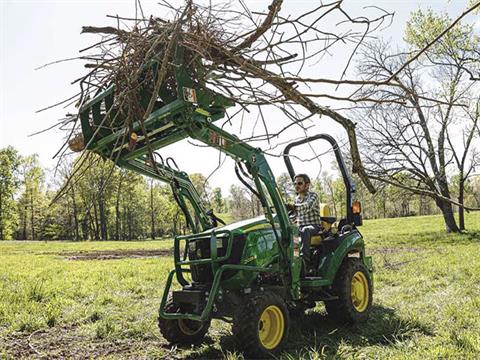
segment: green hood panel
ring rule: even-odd
[[[198,235],[204,235],[210,233],[214,230],[217,232],[223,230],[227,230],[233,232],[246,232],[266,228],[271,229],[271,225],[266,219],[264,215],[255,218],[243,220],[229,224],[225,226],[219,227],[205,231]]]

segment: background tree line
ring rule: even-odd
[[[0,149],[0,239],[11,239],[120,240],[171,237],[188,231],[184,218],[171,193],[169,186],[123,169],[112,168],[112,163],[93,158],[89,161],[97,161],[94,167],[84,163],[86,173],[80,179],[67,182],[67,176],[74,164],[70,164],[51,174],[40,166],[37,155],[22,157],[13,147]],[[433,198],[418,195],[388,184],[374,195],[370,194],[357,180],[357,197],[362,201],[364,218],[375,218],[440,214]],[[202,174],[192,174],[191,179],[204,200],[220,217],[229,222],[257,216],[262,213],[261,205],[257,198],[244,187],[232,185],[226,197],[220,188],[211,188]],[[321,201],[330,205],[333,214],[339,217],[345,214],[344,185],[341,177],[323,172],[318,178],[313,180],[312,187],[320,196]],[[472,207],[480,207],[480,176],[467,179],[465,186],[465,204]],[[291,181],[287,174],[281,174],[277,179],[281,192],[290,202],[295,196]],[[57,191],[64,186],[64,196],[52,203]],[[453,189],[460,179],[453,176],[450,180]],[[49,183],[47,178],[55,178]]]
[[[68,182],[66,180],[73,164],[61,168],[54,174],[48,174],[56,180],[48,183],[46,170],[40,166],[36,155],[21,157],[15,149],[8,147],[0,150],[0,235],[2,239],[59,239],[78,240],[87,239],[98,240],[131,239],[158,237],[177,234],[185,230],[185,222],[167,186],[149,180],[137,174],[118,168],[111,169],[111,164],[98,159],[94,167],[84,163],[85,176]],[[65,187],[63,196],[51,203],[58,191],[61,187]]]

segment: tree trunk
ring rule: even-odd
[[[132,230],[132,220],[130,208],[127,208],[127,212],[128,226],[128,238],[130,241],[133,237]]]
[[[464,189],[465,185],[463,179],[460,179],[459,186],[459,191],[458,202],[462,205],[464,205]],[[461,231],[465,230],[464,214],[464,210],[463,206],[459,206],[459,228]]]
[[[23,216],[23,237],[22,235],[23,240],[26,240],[27,236],[27,206],[24,207]]]
[[[31,224],[32,240],[35,240],[36,235],[35,232],[34,212],[33,197],[33,190],[32,188],[30,195],[31,195],[30,197],[31,215]]]
[[[88,231],[89,233],[88,238],[91,239],[96,239],[96,230],[95,221],[94,216],[93,218],[90,208],[88,211]]]
[[[106,220],[105,207],[105,203],[103,193],[99,196],[98,201],[99,212],[100,228],[100,235],[102,240],[107,240],[107,227]]]
[[[150,201],[151,221],[151,238],[154,239],[155,239],[155,222],[154,205],[153,183],[153,179],[151,179],[150,184]]]
[[[335,217],[339,217],[340,215],[341,214],[337,214],[337,209],[335,199],[333,188],[331,184],[329,183],[327,183],[328,187],[330,192],[331,202],[333,205],[333,213]]]
[[[88,223],[87,216],[85,216],[81,221],[82,234],[82,238],[83,240],[87,240],[89,238]]]
[[[121,223],[120,203],[122,186],[123,178],[123,173],[120,173],[120,177],[116,193],[115,215],[116,216],[115,221],[115,239],[118,240],[120,239]]]
[[[100,239],[99,232],[99,225],[97,208],[95,200],[94,202],[93,200],[94,218],[94,228],[95,240],[99,240]]]
[[[66,202],[66,208],[68,221],[67,226],[67,228],[65,234],[67,235],[63,235],[63,237],[69,240],[73,240],[74,238],[73,221],[73,217],[72,210],[70,206],[70,203],[67,197]]]
[[[78,215],[78,211],[75,198],[75,191],[73,186],[71,186],[72,206],[74,222],[74,233],[75,241],[78,241],[79,239],[79,226]]]
[[[174,236],[177,236],[178,235],[177,226],[179,216],[179,212],[177,211],[173,219],[173,228]]]
[[[441,210],[444,220],[446,228],[446,231],[449,233],[453,232],[456,233],[460,232],[460,230],[457,225],[455,220],[453,211],[453,207],[451,203],[440,200],[436,200],[437,205],[440,210]]]
[[[127,228],[127,210],[125,206],[125,204],[122,205],[123,211],[123,220],[121,226],[122,240],[125,240],[127,237],[127,232],[126,234]]]
[[[94,232],[95,234],[94,226],[94,222],[90,209],[88,209],[85,216],[85,221],[87,233],[86,239],[88,239],[90,240],[95,238]]]
[[[120,218],[121,216],[120,211],[120,207],[119,202],[120,204],[119,198],[119,194],[117,194],[117,196],[115,208],[116,217],[115,222],[115,239],[118,240],[120,239]]]
[[[450,202],[443,201],[441,200],[437,200],[437,204],[441,211],[443,215],[446,227],[446,231],[449,233],[452,232],[456,233],[461,231],[460,230],[457,225],[454,217],[453,206]],[[448,199],[450,198],[450,193],[448,185],[448,181],[444,173],[442,175],[437,181],[440,192],[442,196]]]
[[[420,195],[419,198],[419,214],[420,216],[425,215],[426,212],[425,207],[425,203],[426,199],[424,199],[424,197]]]

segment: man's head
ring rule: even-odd
[[[295,191],[300,194],[304,194],[308,192],[310,184],[310,179],[308,175],[304,174],[298,174],[294,176]]]

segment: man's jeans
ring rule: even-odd
[[[300,254],[305,264],[305,269],[306,271],[310,270],[311,263],[310,248],[310,240],[312,236],[318,234],[322,229],[321,225],[314,224],[312,225],[305,225],[299,227],[299,231],[301,239]]]

